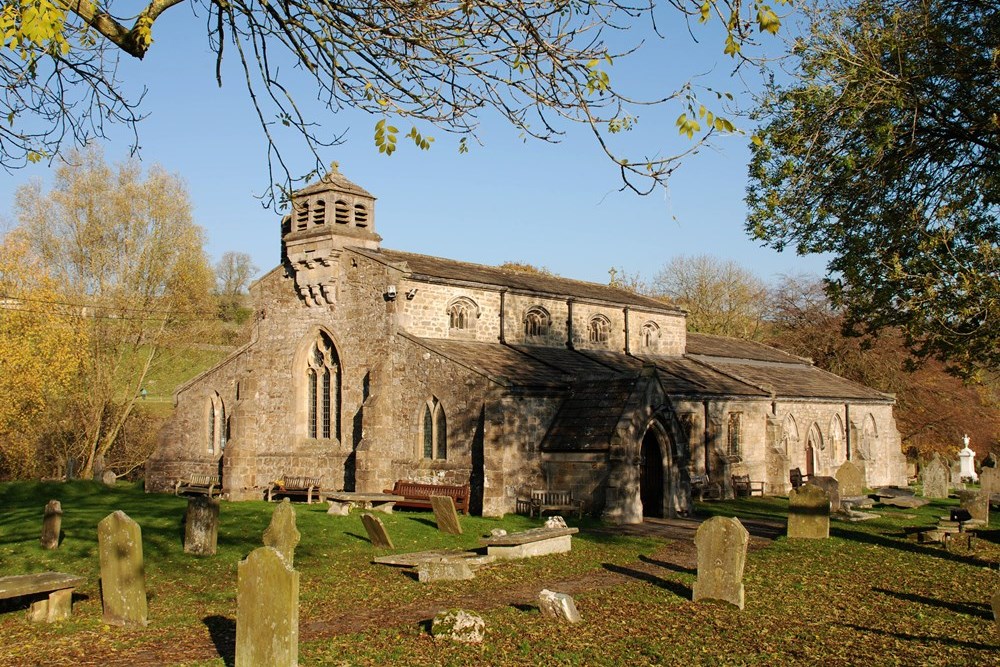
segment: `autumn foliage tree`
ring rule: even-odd
[[[203,231],[192,221],[190,204],[182,181],[154,166],[145,174],[136,162],[108,166],[97,150],[74,152],[56,172],[53,187],[46,192],[39,183],[26,184],[17,191],[16,207],[19,224],[9,235],[26,248],[27,265],[44,272],[51,284],[58,286],[58,299],[49,299],[73,307],[80,314],[87,345],[78,348],[79,368],[66,402],[74,424],[74,452],[81,462],[81,475],[88,476],[112,448],[144,392],[146,380],[154,366],[165,361],[175,342],[195,339],[193,331],[214,316],[212,297],[214,276],[203,249]]]

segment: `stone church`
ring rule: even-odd
[[[621,289],[546,275],[527,274],[383,248],[375,227],[375,197],[336,171],[294,194],[292,212],[281,221],[281,264],[254,283],[251,293],[256,313],[250,342],[176,391],[174,412],[147,467],[147,489],[159,492],[191,474],[221,474],[224,492],[233,500],[261,498],[274,480],[297,475],[320,478],[323,490],[382,491],[399,479],[472,485],[471,511],[494,516],[510,512],[530,489],[566,489],[585,500],[588,512],[618,524],[640,522],[644,516],[667,516],[690,509],[690,478],[705,475],[730,490],[733,474],[748,474],[774,495],[788,492],[790,468],[823,476],[849,459],[864,467],[870,485],[905,483],[905,467],[890,396],[815,368],[809,361],[754,342],[685,332],[685,311]]]

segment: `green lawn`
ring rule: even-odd
[[[946,551],[907,538],[916,526],[931,526],[955,501],[938,501],[918,510],[880,510],[884,517],[860,524],[833,522],[831,539],[822,541],[754,540],[745,568],[746,609],[690,601],[695,577],[689,545],[658,538],[617,535],[593,521],[582,522],[571,553],[503,563],[479,571],[473,581],[421,584],[400,570],[370,564],[375,555],[357,513],[344,517],[326,515],[326,505],[295,505],[301,539],[294,560],[300,575],[300,665],[761,664],[998,665],[1000,638],[988,603],[1000,584],[1000,520],[969,550]],[[148,493],[128,483],[109,489],[98,484],[75,482],[67,484],[15,483],[0,485],[0,563],[4,575],[54,570],[86,575],[70,621],[51,625],[26,623],[22,604],[0,606],[0,665],[156,664],[232,665],[237,562],[258,545],[275,506],[262,502],[222,503],[218,554],[212,558],[184,555],[180,530],[186,499]],[[142,525],[150,622],[146,628],[110,628],[101,622],[96,526],[103,517],[119,508]],[[400,553],[435,548],[475,548],[479,536],[498,526],[511,531],[536,526],[539,521],[511,515],[501,520],[462,516],[463,536],[440,535],[430,513],[400,512],[382,518]],[[485,643],[469,646],[431,640],[423,623],[437,610],[456,606],[478,611],[487,622]],[[704,504],[702,511],[783,523],[787,505],[783,498],[754,499]],[[542,588],[572,592],[584,621],[564,627],[542,617],[531,602]],[[42,509],[50,498],[62,501],[64,541],[56,552],[39,547]]]

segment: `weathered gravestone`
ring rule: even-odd
[[[235,662],[236,667],[297,667],[299,626],[298,619],[299,575],[277,549],[267,546],[256,549],[238,564],[238,583]]]
[[[430,499],[436,522],[439,530],[447,534],[460,535],[463,533],[458,517],[453,498],[449,496],[437,496],[431,495]]]
[[[50,500],[46,505],[44,510],[42,531],[40,540],[42,548],[53,550],[58,548],[61,531],[61,525],[62,513],[61,504],[59,500]]]
[[[437,560],[430,560],[422,562],[418,565],[418,582],[425,583],[439,581],[456,581],[473,579],[475,576],[467,560],[463,558],[444,558]]]
[[[117,475],[113,471],[109,469],[105,469],[101,475],[101,479],[104,485],[109,486],[115,486],[117,481]]]
[[[949,489],[949,468],[935,455],[923,468],[921,472],[922,490],[923,496],[929,498],[947,498]]]
[[[705,521],[698,529],[694,539],[698,554],[697,580],[694,585],[693,594],[693,601],[705,600],[722,601],[735,605],[740,609],[744,609],[744,592],[743,577],[749,534],[737,518],[717,517]]]
[[[273,513],[271,522],[263,535],[263,542],[265,546],[274,547],[287,561],[290,568],[294,565],[294,550],[302,537],[297,529],[295,511],[289,499],[285,498],[282,502],[277,505]]]
[[[454,609],[439,612],[433,619],[431,627],[431,634],[435,639],[444,638],[465,643],[482,643],[485,632],[485,621],[475,613],[459,609]]]
[[[575,623],[581,620],[573,598],[569,595],[544,589],[538,595],[539,608],[543,616],[571,623]]]
[[[217,548],[217,541],[220,506],[218,500],[203,496],[194,496],[189,499],[185,516],[184,552],[196,555],[215,555]]]
[[[841,498],[851,498],[863,495],[866,484],[865,473],[863,469],[851,461],[846,461],[838,469],[835,476],[839,486],[839,490]]]
[[[808,482],[820,487],[827,492],[829,499],[831,512],[838,512],[841,508],[841,495],[838,482],[835,477],[827,476],[813,476]]]
[[[372,545],[376,548],[383,548],[392,549],[394,546],[383,524],[379,518],[369,513],[362,513],[361,519]]]
[[[979,477],[981,491],[987,494],[1000,494],[1000,470],[993,467],[984,467]]]
[[[107,516],[98,525],[101,588],[103,607],[103,619],[105,623],[122,626],[133,625],[143,625],[147,623],[148,606],[145,587],[141,527],[123,512],[119,510]]]
[[[968,511],[971,518],[988,524],[989,519],[990,495],[982,491],[963,490],[957,493],[960,500],[960,507]]]
[[[788,538],[825,539],[829,537],[830,509],[830,500],[826,490],[810,481],[797,490],[792,490],[789,494],[789,501],[787,534]]]

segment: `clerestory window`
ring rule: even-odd
[[[609,319],[602,315],[596,315],[590,319],[588,328],[589,336],[589,341],[593,343],[605,345],[609,342],[611,324]]]
[[[524,333],[526,338],[539,338],[546,337],[549,332],[551,324],[551,317],[547,311],[539,306],[529,308],[524,317]]]
[[[642,325],[641,332],[641,345],[644,350],[655,350],[659,348],[660,332],[659,326],[654,322],[650,321]]]

